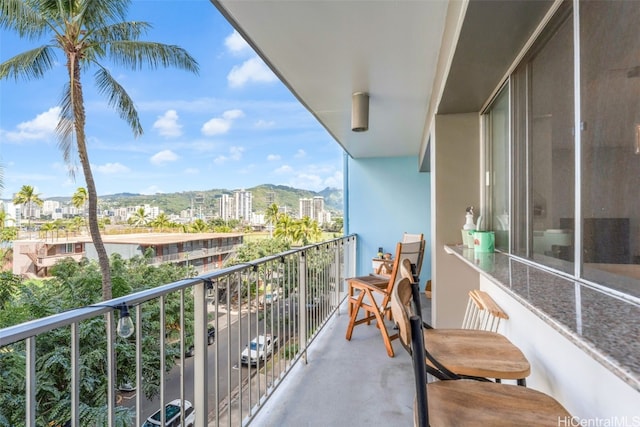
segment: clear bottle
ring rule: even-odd
[[[476,228],[474,221],[473,207],[468,207],[466,210],[465,221],[466,221],[464,225],[463,226],[463,230],[475,230]]]

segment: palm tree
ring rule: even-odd
[[[274,233],[275,237],[284,239],[285,242],[290,243],[295,240],[295,223],[289,215],[284,214],[280,215],[277,221],[276,228]]]
[[[307,215],[300,220],[296,223],[295,232],[297,241],[301,241],[303,245],[307,245],[311,242],[318,240],[321,236],[321,231],[316,220],[312,220]]]
[[[88,198],[87,190],[83,187],[78,187],[76,191],[72,196],[71,200],[71,204],[78,209],[82,209],[84,214],[86,205]],[[83,223],[81,226],[85,225]]]
[[[171,223],[171,222],[168,216],[163,212],[161,212],[151,223],[152,226],[160,230],[160,232],[163,232],[165,228],[166,228],[170,227]]]
[[[88,196],[86,188],[82,187],[78,187],[76,191],[72,196],[71,200],[71,204],[78,209],[84,209],[88,199]]]
[[[278,219],[279,215],[279,210],[278,205],[274,203],[267,207],[267,208],[265,212],[265,219],[266,219],[269,226],[270,236],[271,238],[273,235],[273,229]]]
[[[13,203],[17,205],[24,205],[27,210],[28,224],[28,228],[30,228],[31,220],[33,213],[33,205],[42,206],[43,202],[40,198],[40,194],[35,192],[34,187],[29,185],[23,185],[18,193],[14,196]]]
[[[190,224],[189,230],[193,233],[203,233],[207,231],[208,229],[207,223],[203,220],[199,218],[198,218]]]
[[[149,223],[150,219],[150,215],[145,211],[144,207],[140,207],[134,212],[128,220],[129,223],[135,227],[144,227]]]
[[[6,223],[9,221],[10,221],[14,222],[13,218],[10,218],[3,208],[1,211],[0,209],[0,230],[2,230],[6,227]]]
[[[58,229],[58,225],[54,222],[48,222],[44,224],[40,227],[40,232],[44,234],[44,238],[46,242],[47,238],[48,235],[50,231],[51,233],[51,238],[53,242],[53,233]]]
[[[159,67],[175,67],[198,73],[198,64],[185,50],[177,46],[139,40],[150,28],[149,23],[137,21],[125,21],[130,0],[78,0],[70,1],[0,0],[0,27],[14,31],[21,37],[34,40],[46,35],[51,42],[19,54],[0,64],[0,79],[9,78],[30,80],[40,78],[58,65],[54,54],[61,52],[65,58],[68,80],[64,87],[61,102],[61,116],[56,129],[62,154],[73,177],[75,160],[72,151],[77,151],[87,187],[90,233],[98,256],[102,277],[102,295],[104,300],[111,299],[111,277],[108,257],[100,233],[97,210],[97,193],[87,149],[85,129],[86,121],[81,73],[94,66],[97,90],[107,98],[110,104],[129,125],[136,137],[142,134],[143,130],[133,101],[123,87],[117,82],[103,62],[108,59],[113,64],[136,70],[147,64],[152,69]]]

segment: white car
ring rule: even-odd
[[[165,407],[165,427],[177,427],[182,425],[181,420],[181,414],[180,399],[175,399],[167,404]],[[185,420],[184,425],[187,427],[193,427],[195,420],[195,411],[190,401],[184,400],[184,406]],[[154,427],[161,426],[161,413],[159,409],[158,411],[149,417],[142,427]]]
[[[273,337],[270,335],[259,335],[252,339],[248,346],[246,346],[241,355],[241,362],[244,364],[257,365],[258,361],[264,362],[268,358],[271,356],[274,348],[277,344],[277,337]]]

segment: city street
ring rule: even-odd
[[[220,404],[224,405],[230,392],[236,389],[241,381],[246,380],[249,373],[249,367],[239,365],[240,353],[244,348],[244,344],[250,340],[246,319],[251,319],[250,331],[255,331],[256,325],[256,316],[248,316],[244,312],[241,317],[234,313],[229,316],[230,324],[223,326],[216,332],[216,341],[208,347],[208,365],[209,369],[208,380],[209,396],[208,405],[211,410],[216,408],[216,387],[218,387],[217,393]],[[179,359],[176,364],[166,376],[165,391],[165,403],[180,397],[180,363]],[[194,357],[184,358],[185,367],[185,398],[193,403]],[[142,404],[142,419],[144,420],[158,410],[160,405],[159,396],[149,401],[143,395]],[[120,392],[121,404],[126,407],[135,408],[136,402],[136,392]],[[227,372],[232,372],[231,378],[227,378]],[[218,376],[216,378],[216,360]]]

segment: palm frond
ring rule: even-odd
[[[120,22],[105,26],[95,30],[91,35],[89,42],[97,44],[103,44],[106,42],[130,40],[134,41],[139,39],[139,37],[147,33],[152,27],[151,23],[140,21],[132,21],[130,22]]]
[[[125,90],[112,76],[106,68],[100,67],[95,74],[97,88],[100,93],[108,97],[108,104],[116,108],[121,118],[129,124],[135,136],[139,136],[144,132],[136,109],[133,101]]]
[[[125,21],[131,0],[86,0],[82,2],[81,11],[76,11],[80,17],[83,27],[90,31],[107,26],[109,23]]]
[[[115,64],[137,70],[146,65],[153,69],[160,67],[174,67],[186,70],[196,74],[200,71],[197,61],[184,49],[175,45],[168,45],[154,42],[134,41],[128,41],[124,40],[109,43],[108,52],[109,57]]]
[[[30,39],[36,39],[42,36],[48,28],[47,21],[43,17],[39,10],[33,7],[33,2],[29,2],[22,0],[0,0],[0,28],[8,29],[17,32],[20,37],[24,37]]]
[[[55,52],[51,46],[44,45],[37,48],[19,54],[0,64],[0,79],[9,78],[30,80],[40,78],[48,71],[53,68],[55,61]]]

